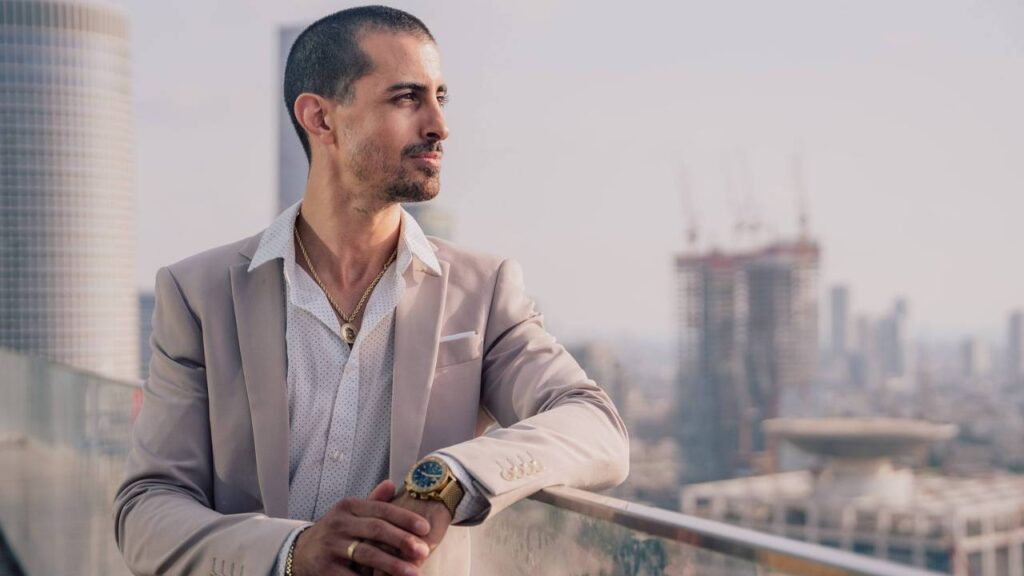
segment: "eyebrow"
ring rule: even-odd
[[[387,92],[393,92],[403,90],[411,90],[419,92],[426,92],[427,88],[425,85],[414,82],[403,82],[394,84],[387,88]],[[443,84],[438,87],[437,92],[440,93],[448,93],[447,85]]]

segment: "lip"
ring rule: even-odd
[[[435,165],[439,165],[441,161],[442,155],[437,152],[418,154],[409,157],[413,159]]]

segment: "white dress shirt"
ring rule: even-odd
[[[365,498],[375,485],[389,476],[390,430],[394,344],[394,313],[405,287],[404,273],[414,257],[439,275],[441,266],[420,227],[406,211],[402,210],[400,235],[395,263],[388,268],[366,303],[358,336],[351,348],[342,339],[338,320],[324,292],[295,260],[294,226],[301,202],[286,209],[264,233],[250,265],[250,271],[271,259],[282,258],[286,298],[286,336],[289,425],[289,518],[315,522],[345,496]],[[456,523],[478,516],[488,505],[472,478],[456,460],[444,454],[436,454],[447,461],[466,492],[452,522]],[[288,549],[302,527],[292,532],[281,549],[274,573],[283,574]]]

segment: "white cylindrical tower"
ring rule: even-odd
[[[135,284],[136,214],[133,186],[133,112],[128,21],[120,10],[103,4],[64,1],[0,0],[0,345],[115,377],[138,378],[138,308]]]

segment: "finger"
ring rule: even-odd
[[[403,552],[389,545],[381,543],[374,543],[382,550],[393,555],[398,555],[403,559],[413,564],[418,567],[422,567],[430,553],[429,543],[426,549],[421,548],[416,554],[412,555]]]
[[[430,533],[430,523],[421,515],[391,503],[351,498],[345,498],[338,504],[345,510],[356,516],[378,518],[382,519],[413,534],[426,535]]]
[[[418,576],[419,572],[416,566],[381,550],[369,542],[362,542],[355,549],[353,556],[354,561],[358,564],[378,570],[393,576]]]
[[[430,552],[428,544],[419,538],[407,532],[380,518],[372,518],[352,517],[347,531],[350,536],[371,541],[376,544],[380,544],[400,552],[402,556],[414,561],[426,559]]]
[[[391,480],[387,479],[377,485],[371,492],[368,497],[369,500],[388,502],[394,498],[396,489],[395,485]]]

